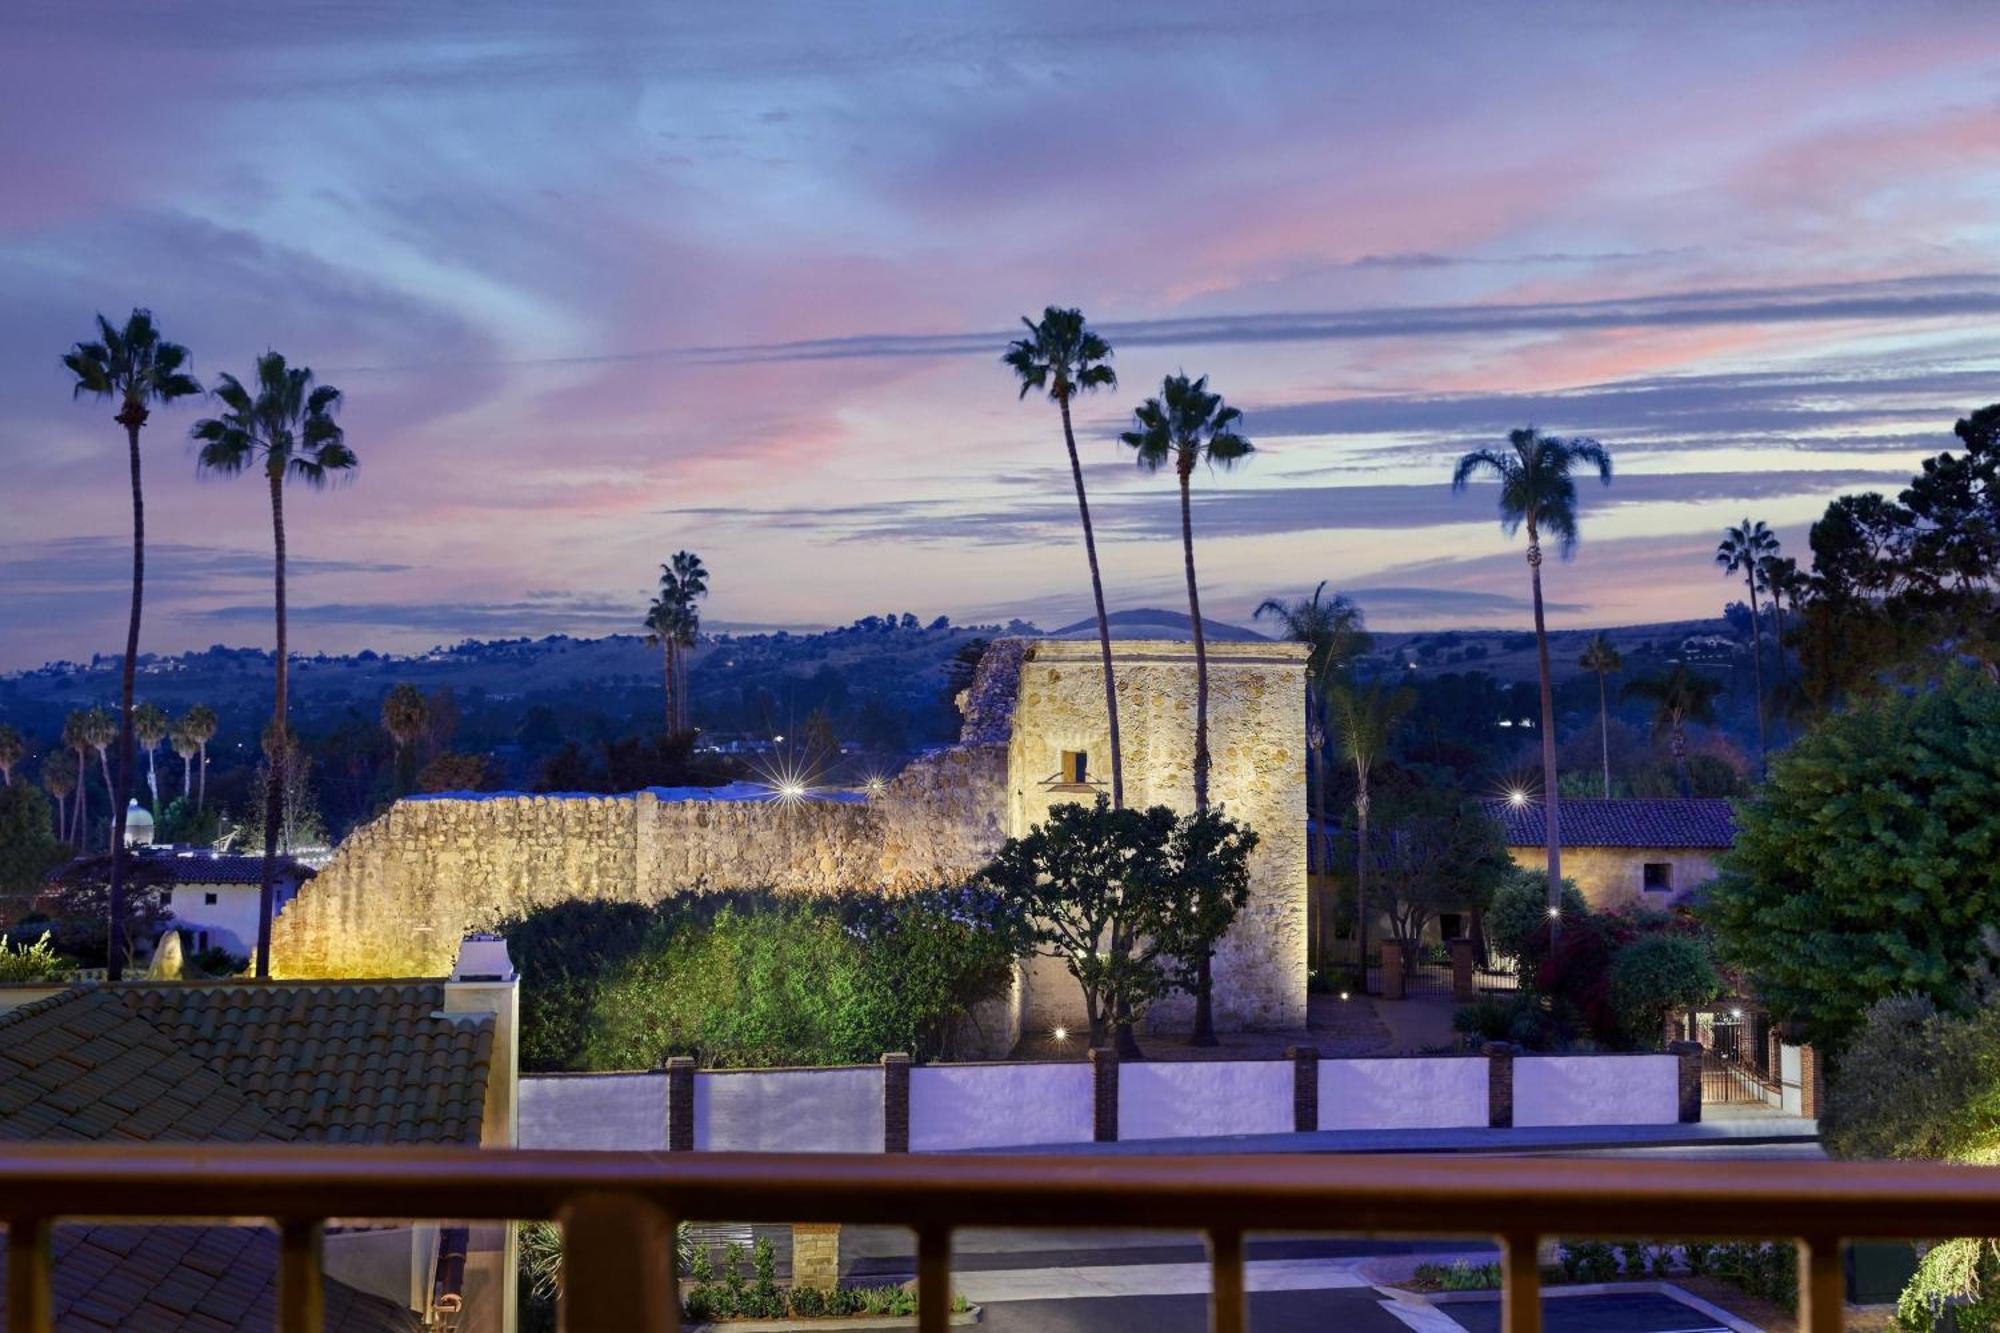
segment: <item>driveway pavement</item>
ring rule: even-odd
[[[1086,1299],[1021,1301],[987,1305],[982,1327],[995,1333],[1151,1333],[1207,1333],[1207,1297],[1200,1295],[1148,1295]],[[1251,1326],[1255,1333],[1409,1333],[1409,1325],[1384,1309],[1382,1299],[1371,1287],[1321,1290],[1255,1292],[1250,1297]]]
[[[1731,1333],[1730,1329],[1705,1313],[1665,1295],[1650,1293],[1622,1293],[1544,1299],[1544,1333]],[[1499,1333],[1501,1322],[1498,1300],[1453,1302],[1436,1307],[1467,1333]]]

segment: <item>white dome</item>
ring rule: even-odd
[[[152,845],[154,841],[155,821],[151,813],[134,798],[128,804],[124,842],[125,847]]]

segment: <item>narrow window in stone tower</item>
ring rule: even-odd
[[[1061,752],[1060,780],[1063,785],[1084,785],[1087,781],[1087,752],[1079,750]]]

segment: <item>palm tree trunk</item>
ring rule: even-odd
[[[117,793],[109,760],[110,751],[108,747],[97,751],[100,762],[100,771],[108,796],[115,804],[117,799]],[[108,835],[112,840],[107,847],[107,851],[115,851],[118,847],[118,826],[122,824],[122,819],[115,819]]]
[[[270,977],[270,952],[274,905],[274,878],[289,741],[287,729],[286,549],[282,499],[282,475],[270,475],[274,538],[276,639],[273,743],[266,791],[264,847],[260,876],[259,914],[255,976],[261,980]]]
[[[148,786],[153,806],[157,807],[160,803],[159,796],[157,770],[157,745],[148,745],[146,750],[148,762]]]
[[[1099,633],[1107,708],[1113,809],[1123,809],[1122,747],[1110,634],[1098,560],[1079,455],[1075,440],[1068,398],[1066,394],[1057,399],[1080,512]]]
[[[60,840],[66,840],[68,835],[67,818],[68,801],[62,794],[57,794],[56,837]]]
[[[1754,572],[1745,579],[1749,590],[1753,629],[1752,642],[1753,666],[1760,777],[1765,772],[1766,750],[1764,692],[1761,665],[1761,623]]]
[[[667,735],[672,736],[674,729],[674,692],[673,649],[670,640],[663,638],[661,643],[662,649],[663,688],[664,696],[664,725]]]
[[[1774,698],[1782,703],[1787,693],[1787,676],[1783,638],[1785,630],[1785,613],[1778,592],[1774,589],[1772,605],[1774,620],[1774,654],[1776,666],[1777,686]],[[1781,706],[1778,718],[1780,725],[1781,738],[1790,735],[1788,719]]]
[[[193,797],[193,776],[194,754],[182,755],[184,768],[184,777],[183,802]]]
[[[82,749],[78,749],[78,775],[72,835],[71,841],[80,853],[88,850],[84,845],[86,827],[87,789],[87,753]]]
[[[206,739],[198,747],[199,764],[198,769],[197,811],[205,810],[205,797],[207,758],[206,751]]]
[[[1676,767],[1679,788],[1683,799],[1691,798],[1691,781],[1687,761],[1685,732],[1677,721],[1671,733],[1671,747]]]
[[[1561,852],[1551,670],[1547,639],[1541,577],[1542,554],[1536,534],[1531,527],[1527,557],[1531,572],[1533,612],[1539,665],[1542,756],[1544,775],[1545,825],[1547,842],[1548,907],[1553,911],[1559,909],[1561,888]],[[1552,939],[1556,926],[1552,916]]]
[[[1207,718],[1209,693],[1204,632],[1200,610],[1192,533],[1190,485],[1191,462],[1178,467],[1185,568],[1197,677],[1196,723],[1193,768],[1195,810],[1204,812],[1208,806],[1210,759]],[[1214,948],[1210,945],[1197,962],[1193,1029],[1189,1044],[1199,1047],[1216,1046],[1212,1001]]]
[[[1603,794],[1606,799],[1610,799],[1612,794],[1609,758],[1608,733],[1608,701],[1606,691],[1606,672],[1598,670],[1600,689],[1600,711],[1603,787]]]
[[[1357,763],[1357,792],[1356,935],[1361,994],[1367,994],[1369,916],[1368,901],[1368,872],[1370,809],[1367,766]]]
[[[144,419],[144,411],[130,404],[119,414],[127,433],[134,530],[133,576],[125,654],[121,674],[121,704],[116,785],[106,776],[113,808],[110,842],[109,905],[107,977],[111,981],[121,980],[125,950],[123,845],[133,761],[133,704],[136,664],[141,624],[144,571],[144,516],[139,431]]]

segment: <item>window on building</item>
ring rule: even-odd
[[[1059,770],[1061,783],[1065,785],[1083,785],[1088,781],[1087,772],[1087,752],[1080,750],[1062,751]]]
[[[1671,863],[1650,862],[1643,865],[1643,886],[1646,892],[1672,892],[1672,867]]]
[[[217,905],[218,901],[218,892],[204,892],[204,905],[211,906]]]

